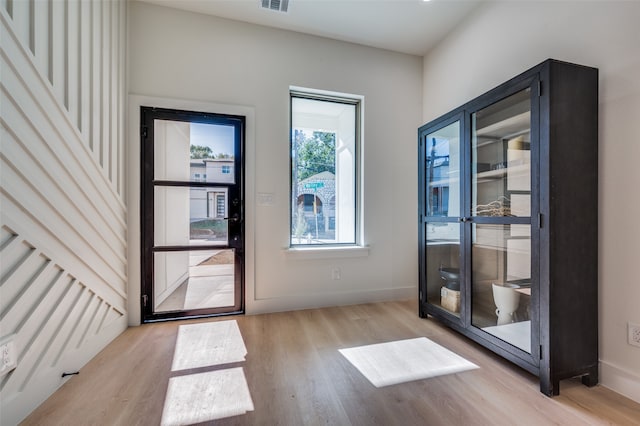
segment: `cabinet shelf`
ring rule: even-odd
[[[530,164],[521,164],[519,165],[515,165],[504,167],[504,168],[480,172],[474,175],[476,179],[473,181],[480,183],[492,181],[502,179],[508,174],[519,175],[524,175],[530,172]]]
[[[515,137],[529,132],[529,121],[530,113],[527,111],[492,124],[480,129],[477,129],[475,133],[476,137],[480,137],[500,141],[504,139]]]
[[[502,179],[508,174],[511,174],[515,176],[520,175],[524,175],[530,172],[530,164],[520,164],[518,165],[513,165],[498,169],[485,171],[472,175],[475,177],[474,182],[480,183],[489,182]],[[459,174],[457,174],[448,179],[441,179],[428,182],[427,185],[431,187],[440,187],[446,185],[456,184],[460,182]]]

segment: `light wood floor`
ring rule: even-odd
[[[211,422],[222,425],[534,425],[559,424],[563,425],[640,424],[640,405],[601,386],[586,388],[576,380],[561,381],[560,396],[550,399],[539,393],[536,378],[432,320],[419,319],[415,302],[389,302],[261,315],[226,317],[206,321],[236,320],[247,349],[246,361],[230,365],[243,368],[255,410],[242,415]],[[204,321],[181,321],[147,325],[128,329],[26,419],[25,425],[160,425],[169,379],[176,374],[171,369],[178,326]],[[339,353],[337,349],[425,336],[477,365],[479,369],[376,389]],[[208,371],[200,367],[194,373]]]

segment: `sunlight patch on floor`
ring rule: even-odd
[[[382,387],[411,381],[418,380],[475,369],[479,367],[427,338],[418,338],[344,349],[338,351],[353,365],[376,387]]]
[[[233,416],[241,415],[254,410],[253,404],[244,372],[241,367],[233,368],[170,378],[161,422],[162,426],[186,425],[210,421]]]
[[[247,351],[236,320],[223,321],[194,324],[180,325],[178,332],[172,367],[172,371],[206,367],[245,361]]]

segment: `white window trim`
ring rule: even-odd
[[[358,102],[358,122],[356,126],[358,133],[358,155],[356,161],[356,185],[357,190],[356,197],[356,244],[333,244],[306,246],[289,246],[284,251],[288,258],[301,259],[316,259],[346,257],[365,257],[369,255],[369,247],[366,243],[364,229],[364,188],[365,126],[365,115],[364,96],[350,93],[329,91],[298,86],[289,86],[289,105],[292,94],[306,94],[320,97],[351,99]],[[291,242],[291,223],[288,228],[289,240]],[[291,207],[289,207],[289,222],[291,219]],[[289,133],[291,130],[291,123],[289,123]]]
[[[368,246],[356,245],[341,246],[335,245],[323,245],[321,246],[298,246],[285,248],[283,252],[286,258],[298,260],[324,259],[345,258],[349,258],[368,257],[370,249]]]

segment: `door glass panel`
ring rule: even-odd
[[[426,225],[426,267],[427,301],[432,304],[438,306],[458,316],[460,315],[460,225],[456,223],[430,222]]]
[[[156,180],[204,182],[231,184],[235,183],[235,127],[231,125],[211,124],[155,119],[154,124],[154,176]]]
[[[228,245],[228,187],[192,187],[170,186],[155,186],[154,191],[154,245],[159,246],[217,245]]]
[[[527,352],[531,352],[531,325],[530,316],[531,280],[531,225],[510,225],[472,224],[472,324],[497,337]]]
[[[426,192],[425,196],[426,204],[426,216],[460,217],[460,122],[457,121],[426,136]]]
[[[472,114],[472,214],[478,216],[502,217],[519,216],[530,216],[531,167],[530,134],[531,112],[530,89],[526,89],[489,106]]]
[[[158,252],[154,253],[154,312],[182,311],[211,308],[234,306],[235,302],[235,291],[234,248],[223,250],[204,250],[182,251]]]

